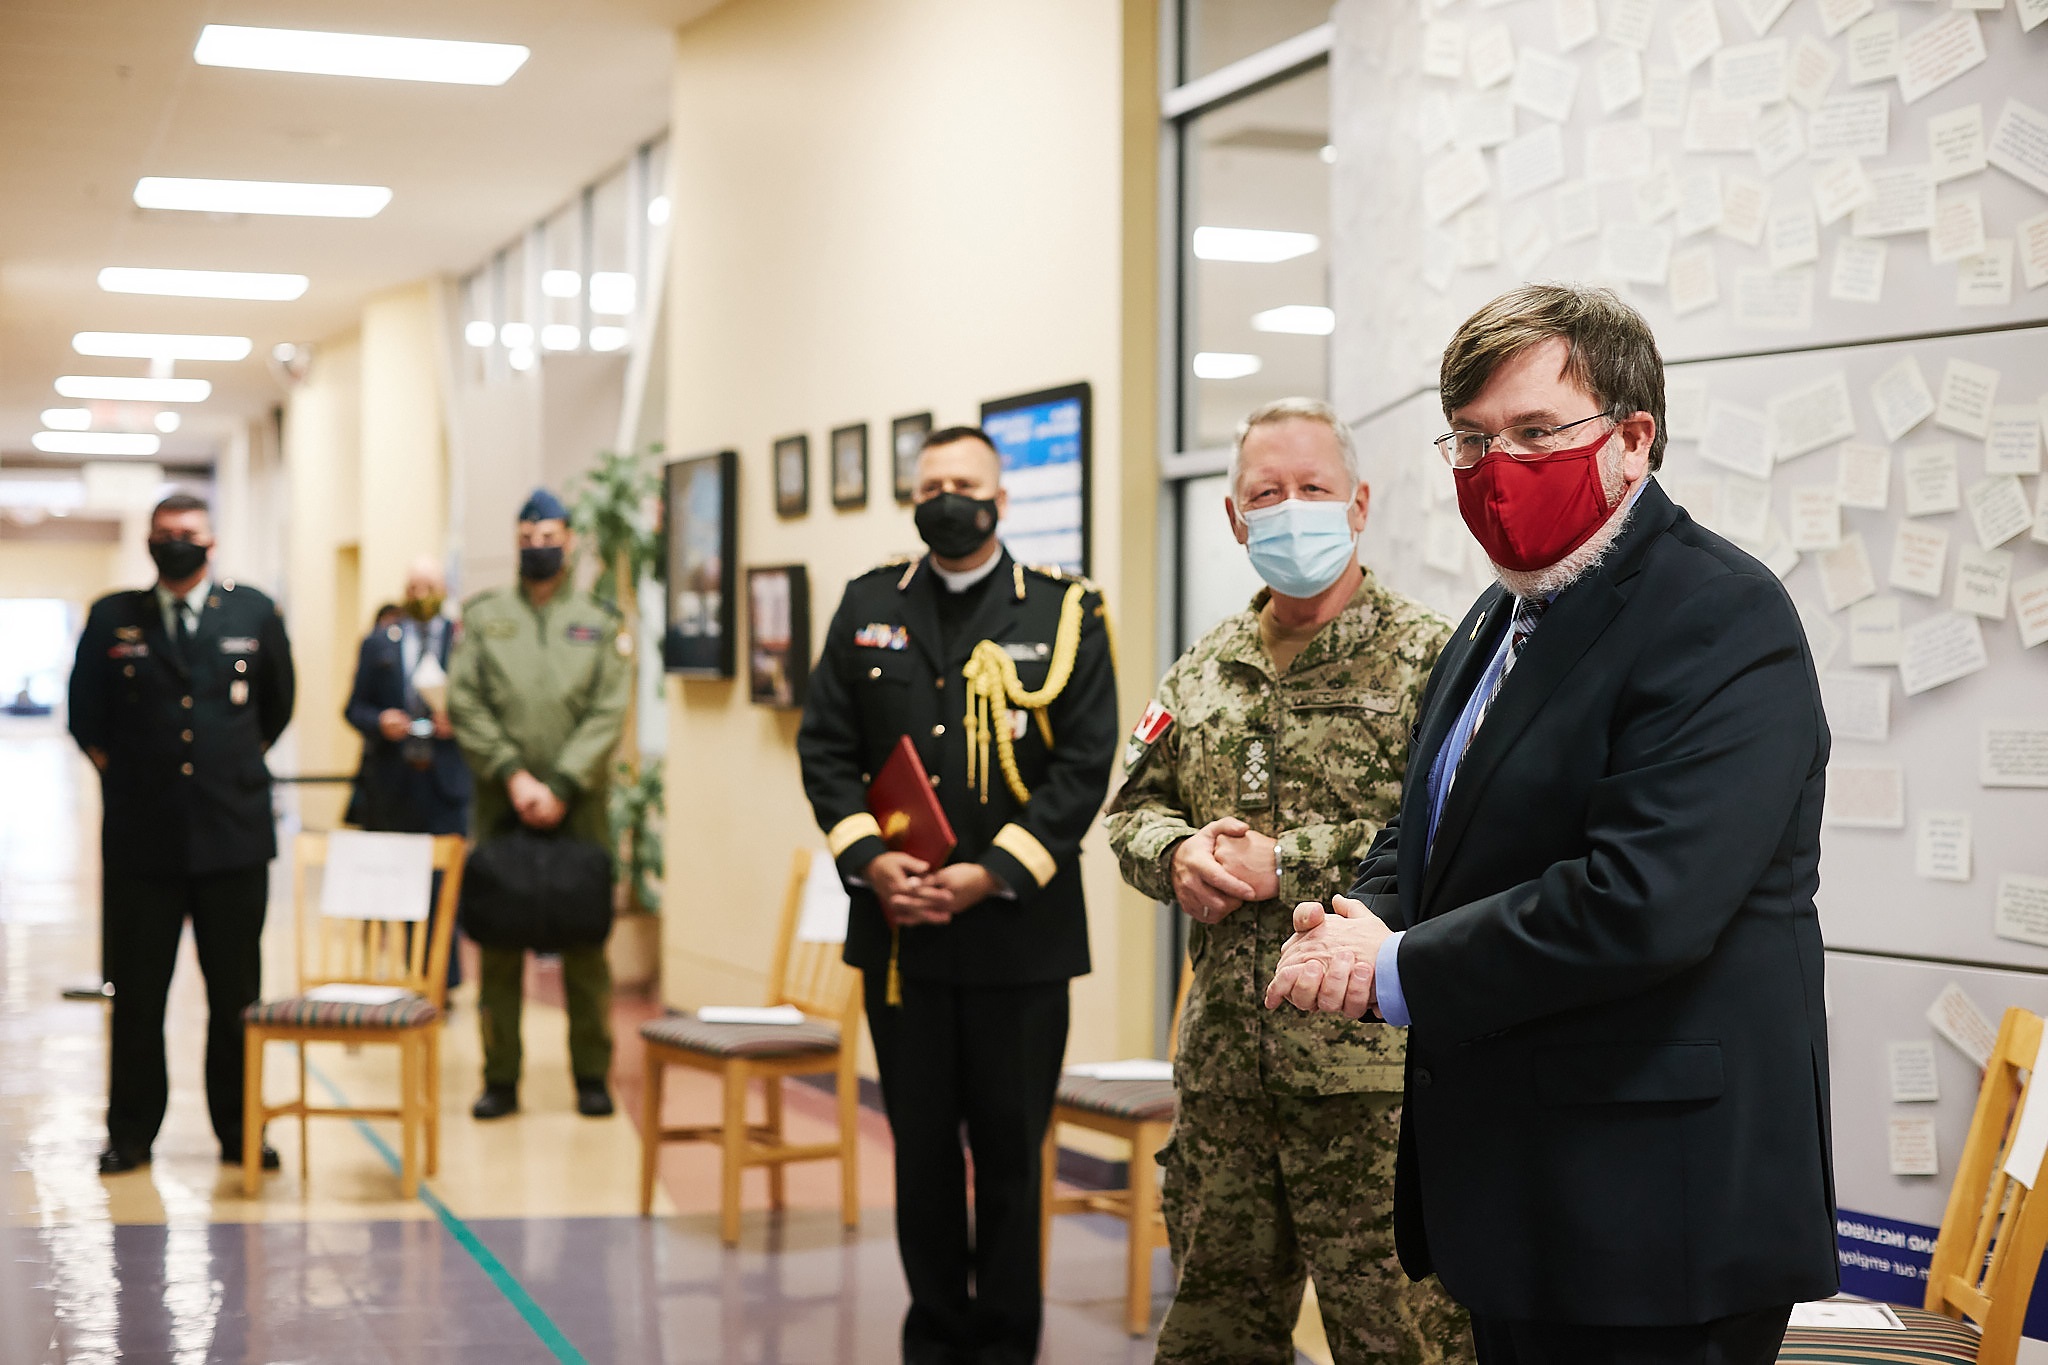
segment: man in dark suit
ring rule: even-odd
[[[443,613],[446,591],[441,569],[429,558],[411,566],[399,619],[377,627],[363,640],[345,718],[364,738],[363,762],[359,776],[360,824],[368,830],[442,835],[467,833],[472,778],[455,739],[447,708],[447,668],[458,625]]]
[[[1090,969],[1078,845],[1102,805],[1118,740],[1114,676],[1101,597],[1086,580],[1014,563],[995,533],[1005,502],[998,453],[978,428],[951,428],[932,434],[919,458],[916,523],[931,555],[868,572],[847,585],[811,679],[798,744],[806,793],[853,899],[844,958],[865,974],[866,1008],[895,1146],[898,1240],[912,1302],[902,1332],[904,1361],[1025,1365],[1036,1359],[1041,1320],[1039,1161],[1068,1036],[1068,981]],[[869,783],[904,735],[911,737],[958,842],[941,867],[890,849],[866,803]],[[970,1233],[962,1128],[973,1154],[975,1199]]]
[[[282,618],[262,592],[208,575],[212,536],[206,503],[178,493],[162,501],[151,514],[148,547],[160,575],[154,588],[112,593],[93,604],[79,644],[69,692],[69,730],[102,776],[103,964],[113,997],[107,1145],[98,1159],[102,1174],[124,1173],[148,1162],[168,1098],[163,1029],[166,998],[185,921],[190,920],[209,1005],[205,1074],[210,1113],[224,1162],[239,1164],[243,1149],[244,1008],[261,996],[260,936],[267,906],[268,866],[276,851],[266,751],[290,721],[296,682]],[[274,1170],[278,1155],[265,1145],[262,1164]]]
[[[1501,579],[1466,614],[1429,680],[1400,813],[1370,846],[1350,898],[1300,906],[1266,1003],[1382,1016],[1411,1027],[1395,1219],[1400,1258],[1411,1276],[1433,1272],[1471,1312],[1479,1358],[1490,1365],[1765,1365],[1774,1359],[1793,1303],[1836,1292],[1821,932],[1813,902],[1829,737],[1802,628],[1777,578],[1756,560],[1695,523],[1648,480],[1663,454],[1663,370],[1647,324],[1608,291],[1531,284],[1493,301],[1465,323],[1444,353],[1441,390],[1461,511]]]

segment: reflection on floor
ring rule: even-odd
[[[704,1145],[665,1151],[655,1219],[635,1217],[637,1024],[653,1007],[625,1000],[617,1009],[619,1117],[592,1121],[575,1116],[559,997],[540,973],[525,1018],[526,1070],[520,1115],[488,1125],[467,1118],[480,1067],[473,1006],[462,991],[443,1045],[443,1168],[420,1201],[402,1200],[386,1152],[396,1126],[317,1120],[310,1133],[310,1180],[291,1123],[271,1128],[285,1163],[256,1202],[240,1198],[237,1172],[219,1167],[201,1086],[204,996],[188,949],[172,991],[169,1022],[172,1104],[149,1169],[104,1180],[92,1168],[104,1135],[104,1018],[100,1005],[61,1000],[62,987],[97,977],[97,790],[56,720],[0,720],[0,1269],[0,1362],[165,1362],[348,1362],[889,1362],[906,1297],[891,1232],[888,1135],[879,1115],[863,1114],[861,1229],[838,1228],[836,1170],[824,1164],[791,1168],[785,1217],[767,1216],[764,1175],[750,1172],[742,1247],[727,1252],[715,1236],[716,1152]],[[1055,1224],[1044,1360],[1061,1363],[1149,1361],[1152,1343],[1121,1332],[1121,1225],[1066,1217]],[[314,1082],[361,1102],[396,1092],[393,1050],[313,1049]],[[276,899],[265,939],[266,984],[281,991],[293,981],[290,917]],[[830,1129],[830,1096],[792,1085],[788,1107],[793,1138]],[[715,1089],[678,1071],[668,1088],[671,1119],[716,1113]],[[296,1082],[289,1048],[278,1047],[268,1066],[273,1094]],[[1161,1253],[1155,1321],[1171,1279]]]

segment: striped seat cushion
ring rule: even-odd
[[[1894,1309],[1907,1331],[1790,1327],[1777,1359],[1780,1365],[1974,1365],[1978,1357],[1979,1332],[1972,1326],[1926,1310],[1898,1307]]]
[[[1130,1121],[1170,1120],[1175,1112],[1175,1091],[1171,1081],[1105,1080],[1063,1073],[1057,1091],[1057,1102],[1061,1105],[1112,1118]]]
[[[808,1020],[795,1025],[706,1023],[690,1013],[677,1013],[643,1023],[640,1030],[643,1039],[655,1044],[717,1056],[748,1057],[792,1056],[836,1051],[839,1045],[839,1033],[836,1027]]]
[[[386,1004],[371,1005],[308,999],[302,995],[255,1003],[244,1010],[242,1019],[249,1024],[373,1030],[407,1029],[428,1024],[439,1017],[440,1011],[427,1000],[418,996],[411,996]]]

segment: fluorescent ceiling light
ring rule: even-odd
[[[500,326],[498,339],[509,349],[532,348],[535,339],[533,326],[522,322],[509,322]]]
[[[473,320],[465,325],[464,336],[467,343],[475,347],[487,347],[493,344],[496,339],[496,329],[491,322],[483,320]]]
[[[624,316],[633,312],[636,296],[636,285],[633,275],[623,272],[593,272],[590,281],[590,305],[593,313],[610,316]]]
[[[175,433],[179,428],[182,420],[178,412],[170,410],[157,412],[152,422],[158,431],[165,434]]]
[[[195,361],[236,361],[247,358],[251,350],[251,340],[246,337],[206,335],[94,332],[83,332],[73,335],[72,344],[78,354],[90,356]]]
[[[1193,356],[1192,369],[1196,377],[1207,380],[1226,380],[1246,377],[1258,373],[1262,366],[1262,359],[1254,354],[1203,352]]]
[[[1327,307],[1312,305],[1286,305],[1261,311],[1251,318],[1253,329],[1263,332],[1300,335],[1327,336],[1334,331],[1335,316],[1333,310]]]
[[[82,432],[41,431],[31,437],[32,446],[45,453],[95,456],[149,456],[157,454],[162,443],[159,436],[148,433]]]
[[[564,269],[552,269],[543,272],[539,283],[543,294],[553,298],[572,299],[577,297],[581,289],[581,279],[577,272]]]
[[[64,376],[55,380],[55,389],[63,397],[82,400],[193,403],[205,401],[210,396],[211,382],[201,379],[175,378],[145,378],[110,376]]]
[[[97,282],[104,291],[118,293],[244,300],[289,301],[301,297],[310,284],[307,275],[229,271],[110,267],[100,270]]]
[[[201,65],[274,71],[491,86],[503,85],[528,59],[529,49],[521,45],[206,24],[194,50],[194,60]]]
[[[1319,158],[1325,164],[1335,164],[1338,156],[1334,145],[1326,144],[1319,149]]]
[[[1195,229],[1193,236],[1193,252],[1202,260],[1259,263],[1277,263],[1311,253],[1321,244],[1314,234],[1288,231],[1202,226]]]
[[[629,336],[627,328],[616,326],[598,325],[591,328],[589,338],[591,350],[601,352],[613,352],[624,348],[628,344]]]
[[[54,408],[41,411],[40,417],[43,425],[53,430],[68,431],[84,431],[89,429],[91,421],[90,410],[83,408]]]
[[[519,346],[509,349],[508,360],[513,369],[520,371],[525,371],[532,368],[536,359],[534,351],[529,346]]]
[[[580,329],[573,325],[560,323],[543,326],[540,333],[541,344],[544,349],[551,351],[571,351],[577,348],[581,340]]]
[[[134,203],[144,208],[216,213],[357,218],[375,217],[391,200],[391,190],[377,186],[155,177],[142,177],[135,186]]]
[[[671,202],[667,195],[659,195],[649,201],[646,212],[648,223],[657,226],[664,225],[669,221],[671,212]]]

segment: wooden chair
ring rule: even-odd
[[[727,1246],[740,1239],[741,1175],[748,1166],[767,1165],[771,1210],[784,1208],[784,1164],[795,1161],[838,1159],[841,1170],[843,1224],[851,1229],[859,1224],[857,1059],[861,1004],[861,973],[843,964],[839,943],[797,940],[797,925],[813,853],[800,849],[793,858],[771,965],[767,1005],[792,1005],[808,1017],[799,1025],[706,1023],[690,1013],[672,1014],[641,1025],[646,1050],[640,1202],[642,1216],[651,1212],[660,1143],[671,1141],[710,1141],[721,1145],[720,1235]],[[835,1074],[839,1131],[836,1142],[790,1144],[784,1141],[782,1082],[788,1077]],[[717,1125],[662,1126],[663,1080],[669,1065],[683,1065],[721,1077],[724,1113]],[[764,1083],[765,1123],[747,1122],[747,1092],[756,1078]]]
[[[1903,1365],[2013,1365],[2032,1288],[2048,1241],[2048,1200],[2032,1200],[2041,1172],[2034,1173],[2032,1188],[2004,1173],[2043,1038],[2043,1019],[2017,1007],[2005,1012],[1982,1084],[1932,1257],[1923,1310],[1895,1309],[1907,1331],[1790,1328],[1778,1358],[1781,1365],[1819,1365],[1853,1361]]]
[[[1126,1221],[1128,1231],[1126,1266],[1126,1328],[1133,1337],[1145,1334],[1150,1320],[1153,1252],[1167,1243],[1155,1157],[1167,1139],[1175,1113],[1175,1093],[1172,1081],[1101,1080],[1063,1073],[1045,1139],[1041,1165],[1041,1273],[1049,1259],[1051,1216],[1083,1212],[1107,1213]],[[1129,1183],[1124,1189],[1092,1191],[1062,1196],[1055,1193],[1059,1127],[1064,1123],[1121,1138],[1130,1144]],[[1184,967],[1178,989],[1168,1059],[1177,1043],[1178,1021],[1189,988],[1190,974]]]
[[[246,1050],[243,1191],[253,1199],[261,1187],[260,1153],[265,1122],[275,1117],[298,1117],[301,1177],[309,1180],[307,1122],[311,1117],[398,1118],[402,1131],[401,1185],[406,1199],[418,1195],[423,1138],[426,1175],[438,1170],[439,1029],[465,854],[465,840],[455,834],[433,838],[432,867],[443,876],[423,934],[410,921],[346,919],[323,914],[308,904],[307,872],[327,864],[329,835],[301,832],[295,840],[294,902],[298,919],[298,995],[254,1004],[244,1011]],[[317,1107],[308,1101],[305,1045],[312,1042],[389,1043],[400,1048],[401,1092],[396,1108]],[[273,1107],[264,1101],[264,1045],[273,1040],[298,1044],[298,1098]],[[340,1003],[307,997],[315,987],[338,984],[400,987],[409,994],[389,1004]]]

